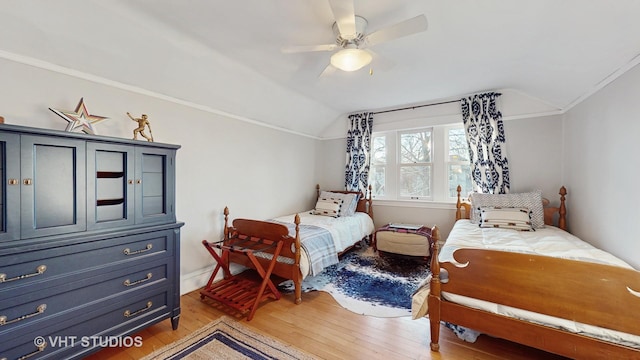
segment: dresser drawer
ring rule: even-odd
[[[88,311],[74,318],[73,322],[68,320],[59,322],[46,328],[41,328],[24,336],[12,339],[12,341],[0,342],[0,358],[13,359],[19,358],[33,353],[33,359],[58,359],[72,357],[80,357],[88,354],[94,347],[112,340],[117,341],[113,337],[126,335],[136,331],[143,327],[170,317],[171,313],[169,302],[171,296],[168,291],[140,294],[127,301],[113,302],[108,301],[97,305],[95,311]],[[42,344],[47,344],[39,350],[35,343]],[[98,323],[103,331],[95,333]],[[136,345],[132,342],[132,346]]]
[[[104,267],[116,264],[123,266],[131,266],[126,263],[149,261],[160,258],[170,257],[174,256],[175,236],[173,231],[161,231],[113,238],[67,246],[62,246],[45,250],[21,253],[14,255],[0,256],[0,298],[30,291],[41,291],[47,287],[54,287],[62,285],[69,281],[67,277],[76,274],[91,276],[102,272]]]
[[[173,272],[174,264],[165,260],[164,261],[146,262],[132,267],[104,273],[98,276],[80,279],[55,288],[51,288],[47,291],[37,292],[11,298],[0,298],[0,339],[8,337],[10,332],[12,337],[19,336],[29,331],[28,326],[41,326],[62,316],[74,316],[80,312],[91,311],[93,304],[101,301],[129,296],[135,291],[147,291],[151,288],[168,288],[171,283],[168,279]]]

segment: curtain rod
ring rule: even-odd
[[[413,110],[417,108],[432,106],[436,105],[440,105],[459,102],[461,100],[450,100],[452,101],[447,101],[429,104],[413,106],[409,107],[400,108],[381,111],[375,112],[373,112],[374,115],[377,114],[392,112],[406,110]]]

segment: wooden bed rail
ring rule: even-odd
[[[567,192],[566,187],[562,186],[561,187],[558,194],[560,195],[560,205],[556,207],[549,206],[549,200],[543,198],[544,216],[544,224],[557,226],[559,229],[567,230],[566,219],[566,204],[565,204]],[[456,221],[462,219],[469,219],[471,214],[471,203],[466,199],[462,199],[461,193],[462,189],[458,184],[457,188],[456,217]],[[557,222],[553,220],[556,213],[558,214]]]

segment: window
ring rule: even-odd
[[[448,198],[457,198],[457,186],[460,185],[462,189],[461,194],[467,194],[472,191],[472,181],[469,155],[469,151],[464,128],[460,127],[446,129],[447,139],[446,149],[448,153],[446,164],[448,184]]]
[[[382,200],[435,201],[451,201],[457,197],[456,187],[461,184],[464,195],[471,190],[471,181],[468,149],[464,129],[460,126],[439,126],[433,127],[402,131],[374,132],[372,138],[372,146],[370,176],[370,181],[374,198]]]

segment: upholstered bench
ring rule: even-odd
[[[410,229],[399,227],[395,227],[389,224],[380,228],[375,232],[373,244],[375,250],[383,252],[412,256],[430,257],[431,228],[425,226],[415,229]]]

